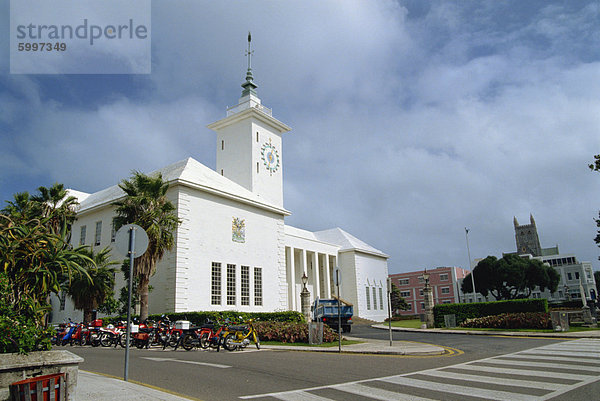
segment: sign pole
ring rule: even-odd
[[[130,227],[129,238],[129,270],[128,293],[127,321],[126,332],[126,345],[125,356],[124,377],[124,381],[128,381],[129,355],[130,340],[131,330],[131,311],[133,279],[133,272],[135,253],[135,227]]]
[[[392,318],[391,293],[392,289],[391,288],[391,278],[389,277],[387,278],[388,296],[388,313],[389,327],[389,331],[390,347],[394,346],[393,345],[392,332],[392,330],[391,326]]]
[[[340,293],[339,285],[340,285],[339,269],[336,269],[336,278],[338,309],[338,340],[339,348],[338,352],[341,353],[342,351],[342,342],[341,317],[341,312]]]

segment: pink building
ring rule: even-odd
[[[466,277],[469,271],[458,267],[440,267],[426,271],[430,274],[429,282],[433,292],[434,304],[449,303],[456,303],[460,302],[461,293],[459,288],[461,280]],[[394,274],[389,275],[393,284],[400,290],[400,294],[408,303],[409,309],[404,311],[400,311],[400,315],[414,315],[424,313],[424,302],[423,289],[425,284],[422,275],[425,270],[418,270],[418,271]]]

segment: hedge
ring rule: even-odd
[[[466,320],[470,319],[507,313],[534,312],[548,312],[548,303],[546,299],[518,299],[514,300],[476,303],[466,303],[444,304],[435,305],[433,311],[434,311],[435,327],[445,327],[444,315],[454,314],[456,317],[456,324],[459,325]]]
[[[261,321],[268,321],[294,323],[305,323],[304,314],[295,311],[273,312],[255,312],[223,311],[197,311],[195,312],[187,312],[171,313],[163,314],[173,322],[180,320],[186,320],[197,326],[204,324],[207,320],[216,321],[228,319],[234,322],[244,321],[250,319]],[[126,316],[117,316],[115,317],[103,317],[103,324],[106,325],[111,323],[113,324],[121,320],[126,320]],[[162,314],[155,314],[148,317],[149,320],[158,321],[164,318]]]

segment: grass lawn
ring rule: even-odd
[[[261,341],[261,345],[272,345],[295,346],[299,346],[322,347],[338,347],[339,345],[338,341],[330,343],[325,343],[318,345],[312,345],[308,343],[287,343],[276,341]],[[352,340],[342,340],[342,345],[348,345],[359,344],[363,341]]]
[[[424,323],[419,320],[421,319],[412,319],[410,320],[406,320],[392,321],[392,327],[417,328],[421,328],[421,325]],[[388,325],[388,324],[389,323],[385,322],[381,324]]]

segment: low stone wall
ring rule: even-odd
[[[55,351],[45,351],[31,352],[27,355],[15,354],[17,353],[0,355],[0,401],[10,400],[9,386],[13,383],[22,380],[50,374],[61,373],[66,373],[67,393],[67,400],[74,400],[74,396],[77,384],[78,363],[84,362],[82,358],[66,350],[57,350]]]

